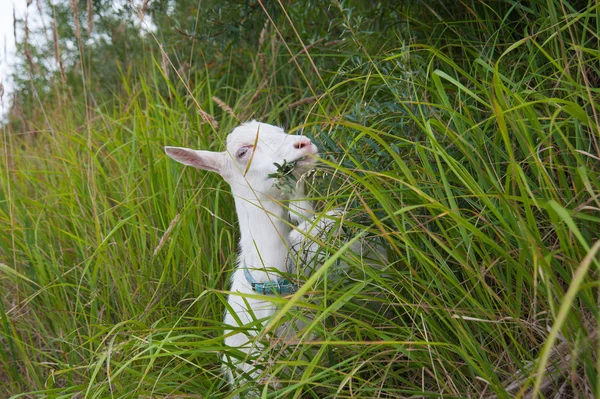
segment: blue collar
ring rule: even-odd
[[[262,295],[270,295],[274,294],[281,295],[289,295],[295,293],[298,289],[297,285],[291,282],[286,279],[281,279],[275,282],[270,281],[261,283],[256,282],[254,278],[251,275],[248,269],[244,263],[244,273],[247,281],[251,286],[253,290]]]

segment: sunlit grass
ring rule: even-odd
[[[229,397],[218,355],[224,351],[221,322],[229,276],[236,254],[236,224],[228,186],[214,175],[185,169],[167,160],[161,147],[171,145],[220,150],[227,131],[250,116],[309,134],[320,145],[323,161],[308,185],[318,211],[344,208],[344,227],[349,238],[361,234],[387,249],[389,263],[374,269],[342,249],[345,241],[325,240],[331,266],[302,289],[311,295],[275,300],[288,310],[276,316],[283,321],[312,314],[307,331],[292,342],[277,342],[268,334],[264,361],[285,385],[280,391],[263,391],[272,398],[475,397],[555,397],[600,397],[598,354],[598,242],[600,231],[600,130],[598,104],[597,4],[580,13],[566,2],[533,3],[526,28],[513,25],[479,3],[472,20],[443,25],[428,44],[383,45],[380,53],[366,53],[361,32],[350,32],[355,42],[339,55],[324,49],[316,56],[338,61],[339,68],[315,74],[306,54],[290,64],[286,45],[264,45],[261,55],[248,55],[252,68],[245,85],[233,88],[227,77],[230,66],[224,61],[223,74],[197,76],[188,88],[149,58],[147,77],[124,77],[126,96],[82,114],[81,107],[48,107],[35,138],[4,127],[0,191],[0,394],[18,397]],[[338,255],[350,265],[347,279],[334,279],[334,257]],[[216,119],[216,130],[197,107]],[[318,98],[298,105],[293,103],[316,94]],[[296,39],[287,38],[285,44],[297,48]]]

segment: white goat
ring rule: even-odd
[[[290,192],[276,187],[274,178],[268,176],[278,170],[274,164],[295,163],[292,173],[298,178],[312,168],[318,149],[306,136],[288,135],[281,128],[253,121],[237,127],[227,138],[227,149],[223,152],[202,151],[175,147],[165,147],[166,153],[175,160],[186,165],[219,173],[232,188],[240,229],[240,251],[237,268],[233,275],[230,295],[228,299],[229,308],[224,315],[224,324],[232,326],[244,326],[256,320],[267,320],[277,311],[277,306],[270,301],[244,295],[270,294],[287,295],[295,292],[295,285],[281,278],[281,272],[288,272],[286,262],[288,255],[290,227],[286,221],[289,216],[297,222],[311,215],[312,211],[310,203],[305,200],[290,202],[289,208],[284,207],[281,201],[289,200]],[[259,343],[253,342],[258,332],[234,333],[230,330],[225,332],[225,345],[239,349],[247,354],[246,360],[229,362],[234,365],[226,370],[229,381],[234,387],[245,379],[256,382],[262,372],[253,365],[253,356],[261,352]],[[304,190],[299,183],[294,196],[300,198],[304,197]],[[295,232],[296,241],[300,240],[302,236]]]

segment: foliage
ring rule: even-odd
[[[296,186],[297,182],[296,176],[292,173],[297,162],[298,161],[292,161],[288,163],[285,159],[282,164],[274,163],[277,168],[276,172],[267,176],[275,179],[274,186],[281,190],[289,192],[293,192]]]
[[[242,120],[254,118],[308,134],[320,147],[322,162],[308,184],[319,211],[344,208],[343,227],[350,237],[370,237],[387,248],[389,263],[383,269],[370,267],[332,236],[322,239],[323,252],[331,255],[316,275],[300,288],[312,295],[273,299],[287,311],[276,317],[286,320],[313,315],[306,332],[294,341],[270,341],[265,363],[285,383],[279,391],[265,389],[265,397],[341,398],[404,397],[600,397],[598,354],[598,282],[600,222],[599,5],[591,1],[360,2],[302,2],[150,2],[144,11],[157,26],[154,35],[142,34],[135,22],[141,8],[109,8],[109,2],[92,1],[98,39],[120,22],[126,26],[123,42],[76,39],[72,5],[65,2],[43,8],[58,20],[65,81],[58,66],[41,69],[53,52],[30,45],[31,69],[23,45],[24,67],[33,72],[21,82],[22,92],[3,131],[0,193],[0,394],[15,397],[230,397],[217,356],[223,351],[221,315],[237,247],[233,205],[225,183],[210,174],[188,170],[168,161],[161,150],[165,144],[220,150],[225,135]],[[346,279],[332,279],[337,256],[351,266]],[[87,3],[79,2],[80,34],[84,37]]]

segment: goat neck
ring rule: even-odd
[[[247,267],[251,275],[258,282],[273,281],[279,279],[277,272],[286,272],[286,259],[288,251],[287,238],[291,230],[286,220],[287,212],[281,204],[275,200],[262,195],[255,195],[255,199],[251,200],[246,196],[235,196],[235,202],[240,231],[240,252],[239,261],[240,267]]]

